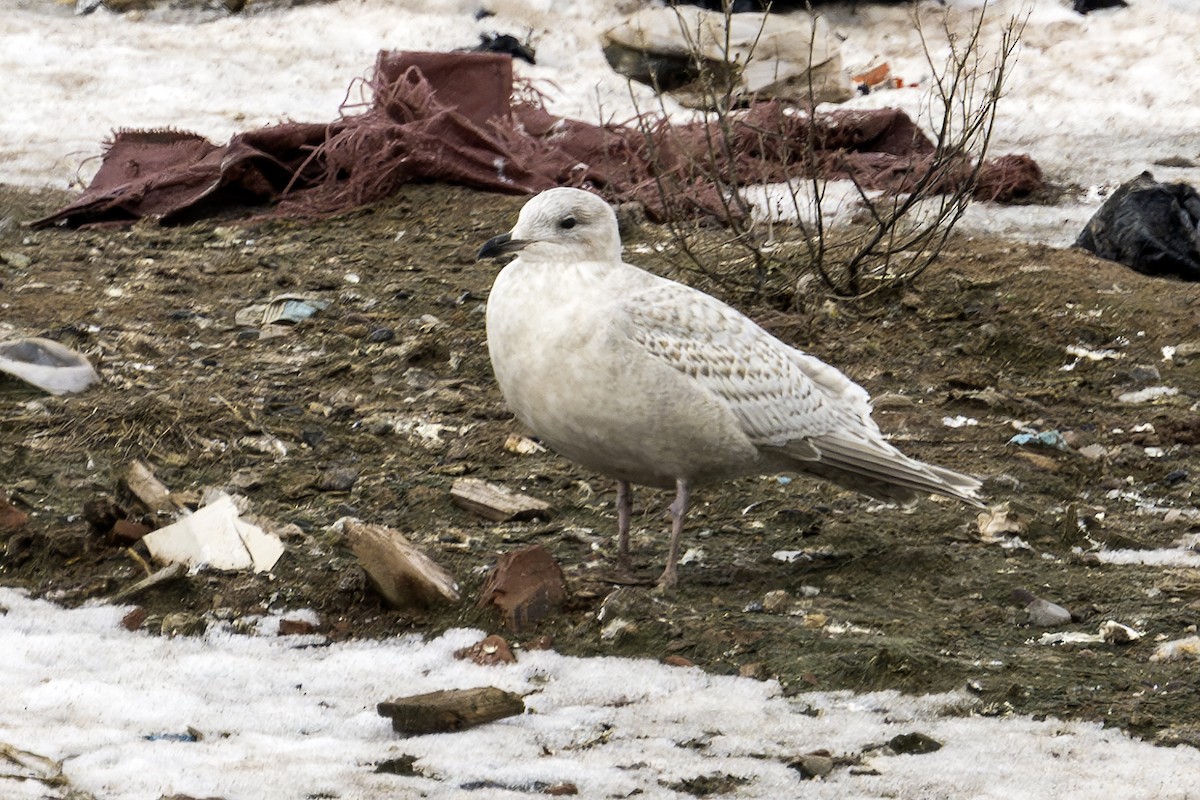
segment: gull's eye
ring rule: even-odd
[[[559,224],[562,229],[571,229],[575,227],[577,223],[577,221],[573,216],[569,216],[561,220]]]

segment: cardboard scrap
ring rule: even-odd
[[[256,572],[270,571],[282,554],[285,548],[278,537],[264,531],[258,526],[241,519],[233,498],[222,493],[214,501],[170,525],[147,534],[142,540],[154,558],[167,563],[181,563],[191,567],[206,565],[215,569],[233,570],[251,568]]]

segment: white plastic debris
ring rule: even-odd
[[[982,540],[986,542],[997,542],[1006,539],[1008,535],[1018,535],[1024,533],[1027,529],[1027,525],[1010,507],[1006,501],[976,515],[978,528]]]
[[[1153,401],[1165,397],[1177,395],[1179,390],[1177,388],[1159,385],[1120,394],[1117,398],[1119,402],[1131,404],[1139,404]]]
[[[942,421],[944,426],[952,428],[958,428],[966,426],[974,426],[978,425],[978,419],[967,417],[962,415],[958,415],[953,417],[945,416]]]
[[[1063,632],[1046,632],[1037,640],[1035,644],[1044,645],[1087,644],[1102,642],[1100,634],[1092,634],[1083,632],[1067,631]]]
[[[0,343],[0,370],[44,391],[57,395],[82,391],[100,379],[98,375],[85,356],[57,342],[46,339],[33,337],[12,340]]]
[[[1135,642],[1141,639],[1143,634],[1135,629],[1112,620],[1108,620],[1102,623],[1099,628],[1099,632],[1104,642],[1111,644],[1127,644]]]
[[[216,500],[174,523],[147,534],[142,540],[154,558],[167,563],[183,563],[190,567],[206,565],[215,569],[234,570],[253,568],[255,572],[269,571],[283,554],[284,547],[279,537],[264,531],[258,526],[241,519],[232,497],[222,494]]]
[[[1101,349],[1095,350],[1079,345],[1071,345],[1066,347],[1066,352],[1070,355],[1092,361],[1100,361],[1110,359],[1118,359],[1122,357],[1122,354],[1115,350],[1109,349]]]
[[[1200,659],[1200,636],[1193,635],[1182,639],[1161,643],[1150,657],[1151,662],[1160,662],[1186,659]]]

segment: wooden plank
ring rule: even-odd
[[[524,713],[525,708],[522,696],[492,687],[479,687],[470,689],[446,690],[395,699],[379,703],[377,707],[379,715],[391,718],[394,731],[409,735],[459,731],[503,718]]]
[[[348,518],[340,523],[349,544],[373,585],[393,608],[403,608],[417,606],[426,607],[441,603],[454,603],[460,599],[457,583],[451,575],[415,546],[400,532],[382,525],[371,524]]]
[[[139,460],[134,460],[129,465],[123,479],[124,484],[131,494],[139,500],[151,514],[172,514],[181,508],[172,497],[169,489],[155,475],[148,465]]]
[[[454,483],[451,489],[452,500],[461,507],[496,522],[517,521],[524,521],[536,518],[549,518],[552,514],[552,506],[546,502],[476,478],[459,478]]]

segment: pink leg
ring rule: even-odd
[[[659,587],[666,589],[673,589],[678,581],[677,568],[677,563],[680,556],[681,536],[688,508],[689,496],[689,490],[687,481],[683,479],[677,479],[677,496],[669,508],[672,520],[672,530],[667,565],[658,582]]]
[[[618,549],[619,565],[625,569],[629,569],[631,565],[629,537],[632,513],[632,489],[629,483],[623,480],[617,480],[617,495],[616,502],[618,521]]]

